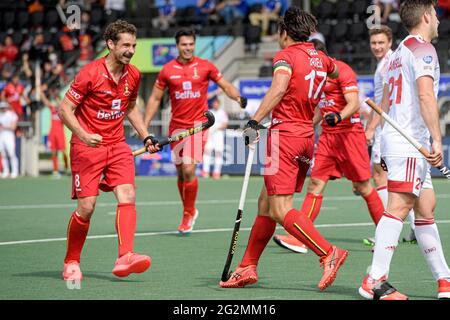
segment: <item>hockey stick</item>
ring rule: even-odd
[[[241,192],[238,210],[233,231],[230,245],[225,265],[222,273],[221,280],[224,282],[228,280],[230,276],[229,270],[231,265],[232,260],[235,252],[239,234],[240,224],[242,219],[242,215],[247,191],[248,183],[251,171],[254,155],[256,148],[257,143],[253,143],[248,145],[249,149],[246,166],[243,184]],[[270,122],[262,125],[264,128],[268,128],[270,126]]]
[[[424,147],[414,138],[407,133],[387,114],[378,106],[376,105],[374,101],[367,97],[364,102],[383,118],[395,129],[404,137],[425,157],[429,157],[429,151]],[[450,180],[450,170],[446,166],[442,165],[442,166],[438,167],[439,171],[448,179]]]
[[[173,142],[179,141],[185,138],[207,129],[211,127],[215,123],[215,119],[213,114],[209,111],[205,111],[203,114],[208,120],[198,125],[174,135],[167,137],[163,138],[162,140],[158,141],[158,145],[162,147]],[[137,150],[133,151],[133,156],[137,156],[143,154],[148,150],[144,147]]]

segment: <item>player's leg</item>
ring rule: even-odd
[[[134,252],[134,238],[136,226],[135,187],[131,184],[117,185],[113,190],[118,203],[116,214],[116,229],[118,237],[118,258],[113,269],[112,273],[119,277],[125,277],[132,273],[141,273],[146,271],[150,267],[151,261],[150,257],[138,254]]]
[[[421,192],[418,200],[415,206],[415,213],[416,217],[415,222],[416,226],[415,233],[416,231],[417,242],[426,261],[435,279],[438,283],[438,298],[450,298],[450,270],[446,261],[440,238],[438,229],[434,219],[434,213],[436,201],[435,194],[431,184],[431,178],[429,178],[429,182]]]
[[[258,201],[258,212],[251,230],[246,249],[242,260],[232,274],[228,281],[219,283],[223,288],[230,288],[243,287],[257,282],[258,278],[256,270],[260,258],[267,244],[275,231],[276,223],[269,215],[269,203],[266,189],[263,185]]]
[[[53,171],[52,173],[54,178],[60,178],[59,168],[58,157],[57,150],[53,150],[51,151],[52,167]]]
[[[201,175],[206,178],[210,176],[211,160],[213,150],[213,146],[211,134],[209,133],[208,141],[207,142],[205,146],[205,152],[204,150],[202,169]]]
[[[180,196],[182,200],[183,206],[183,213],[182,220],[178,228],[179,233],[183,235],[188,234],[192,231],[196,220],[198,215],[198,211],[195,207],[198,189],[198,180],[195,175],[196,167],[196,163],[184,163],[176,167],[177,169],[178,179],[177,183]]]
[[[10,169],[9,160],[6,151],[6,143],[4,135],[0,134],[0,153],[2,161],[2,166],[3,168],[1,177],[4,178],[8,178],[10,174]]]
[[[214,163],[213,178],[215,179],[219,179],[221,175],[221,172],[223,164],[223,160],[224,142],[224,135],[223,131],[220,131],[215,134],[213,142],[214,146]]]
[[[375,188],[371,185],[370,180],[366,180],[361,182],[353,181],[353,186],[361,195],[365,201],[367,205],[369,213],[375,225],[377,225],[382,216],[384,212],[384,208],[383,203],[377,192]]]
[[[388,190],[389,194],[387,207],[384,214],[378,223],[376,230],[375,237],[376,244],[374,248],[374,252],[370,271],[364,280],[359,290],[360,294],[367,299],[373,299],[374,293],[373,289],[378,285],[383,285],[388,276],[391,261],[399,239],[403,226],[403,222],[411,209],[414,205],[418,195],[420,194],[420,188],[416,188],[415,182],[417,178],[424,180],[426,173],[426,161],[423,159],[386,157],[385,160],[388,170]],[[399,293],[395,290],[388,289],[382,299],[406,299],[407,297]]]
[[[67,281],[82,280],[83,277],[80,268],[80,260],[81,254],[88,232],[90,224],[90,220],[94,212],[97,196],[88,196],[84,197],[77,198],[77,207],[75,211],[73,211],[68,223],[67,232],[67,236],[66,255],[64,261],[63,279]]]

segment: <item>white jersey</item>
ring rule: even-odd
[[[10,136],[14,137],[14,130],[3,128],[5,127],[9,127],[18,121],[18,117],[16,113],[14,111],[8,110],[5,112],[0,112],[0,135],[2,136],[6,136],[10,137]]]
[[[430,43],[425,42],[420,36],[414,35],[415,36],[408,35],[400,44],[396,51],[390,56],[387,74],[383,83],[389,86],[389,99],[390,105],[389,116],[395,121],[409,134],[413,137],[426,148],[430,151],[430,134],[421,114],[416,80],[423,76],[430,76],[434,81],[434,93],[437,98],[440,73],[438,58],[434,46]],[[387,123],[385,123],[382,134],[381,145],[381,150],[382,156],[406,157],[424,158],[420,152],[415,149],[406,139],[391,126]]]
[[[211,134],[212,134],[217,131],[218,131],[217,128],[221,127],[226,123],[228,123],[228,116],[226,112],[222,109],[214,110],[216,109],[210,109],[215,118],[215,121],[213,126],[209,129]],[[219,130],[221,131],[225,130],[223,129]]]

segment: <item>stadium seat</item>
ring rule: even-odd
[[[12,34],[12,38],[13,42],[16,46],[20,46],[20,45],[22,42],[24,37],[23,36],[22,32],[19,31],[21,30],[17,30]]]
[[[442,21],[441,19],[438,29],[439,33],[439,37],[442,38],[448,39],[450,36],[450,19],[443,19]]]
[[[91,19],[90,21],[91,25],[96,26],[101,26],[103,23],[104,10],[100,7],[93,7],[91,11]]]
[[[398,31],[397,31],[396,35],[397,41],[402,41],[405,37],[409,35],[408,31],[407,31],[403,25],[399,25]]]
[[[30,15],[30,21],[31,27],[35,28],[43,25],[44,19],[44,13],[42,12],[35,12]]]
[[[160,29],[154,28],[149,28],[147,31],[147,37],[154,38],[158,38],[163,37],[163,33]]]
[[[344,39],[346,36],[348,31],[348,27],[345,21],[340,21],[333,27],[333,31],[332,36],[334,40],[335,41],[339,41],[344,40]]]
[[[318,27],[318,31],[326,38],[324,39],[328,39],[330,35],[331,31],[331,25],[327,23],[320,23]]]
[[[331,55],[340,55],[344,53],[345,53],[345,44],[341,42],[334,42],[328,45],[329,49]]]
[[[257,44],[261,42],[261,27],[259,26],[248,25],[245,29],[245,43],[248,44]]]
[[[357,16],[359,21],[363,21],[366,19],[367,13],[367,9],[370,4],[370,1],[368,4],[368,1],[364,0],[355,0],[353,3],[352,7],[352,11],[355,16]]]
[[[54,10],[50,10],[46,11],[45,16],[45,21],[44,26],[45,24],[46,28],[54,28],[59,29],[59,28],[61,24],[61,20],[56,9],[52,9]]]
[[[393,35],[396,35],[399,29],[399,23],[394,21],[389,21],[385,24],[392,30]]]
[[[3,19],[2,28],[2,29],[6,31],[6,30],[14,28],[15,22],[15,11],[11,10],[10,10],[3,12],[2,21]]]
[[[223,35],[231,35],[231,28],[229,26],[223,25],[224,26],[219,25],[215,27],[216,31],[216,35],[218,36]]]
[[[330,19],[335,17],[335,9],[333,4],[328,1],[325,0],[320,3],[317,9],[317,17],[321,18],[322,19]]]
[[[17,14],[17,27],[21,29],[27,28],[29,21],[29,15],[28,11],[24,10],[20,10]]]
[[[1,43],[3,44],[7,35],[6,32],[0,32],[0,43]]]
[[[215,30],[216,32],[215,28],[211,27],[204,27],[200,29],[199,34],[201,36],[214,36],[215,34]]]
[[[347,19],[351,17],[351,13],[350,6],[351,6],[349,1],[339,1],[339,3],[336,7],[336,18],[339,19]]]
[[[163,31],[163,36],[165,37],[174,38],[175,35],[179,28],[180,27],[172,27],[168,28],[169,29]]]
[[[360,40],[367,35],[367,31],[366,24],[363,22],[357,22],[359,23],[354,23],[350,28],[349,36],[349,40],[356,41]]]
[[[232,35],[236,37],[243,36],[244,34],[244,28],[243,24],[234,24],[236,25],[232,25],[231,30]]]

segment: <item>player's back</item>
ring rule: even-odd
[[[418,36],[408,36],[401,43],[395,52],[391,55],[384,84],[389,86],[389,114],[392,119],[399,123],[406,132],[415,138],[423,145],[427,147],[430,145],[430,134],[421,114],[420,105],[416,80],[423,76],[430,76],[434,81],[434,93],[437,97],[440,73],[438,58],[435,49],[432,44],[426,42]],[[420,157],[420,153],[412,146],[406,143],[404,138],[393,128],[390,125],[386,124],[383,130],[383,136],[389,135],[389,138],[384,138],[388,145],[384,146],[382,151],[383,155],[394,155],[401,156],[406,154]]]
[[[298,135],[309,136],[313,134],[313,128],[312,119],[314,115],[314,109],[320,100],[328,74],[334,70],[334,65],[330,58],[321,51],[317,51],[312,43],[306,43],[302,42],[291,45],[277,53],[274,59],[274,73],[279,69],[285,69],[290,75],[290,79],[288,87],[282,99],[272,112],[272,127],[281,131],[294,132]]]

